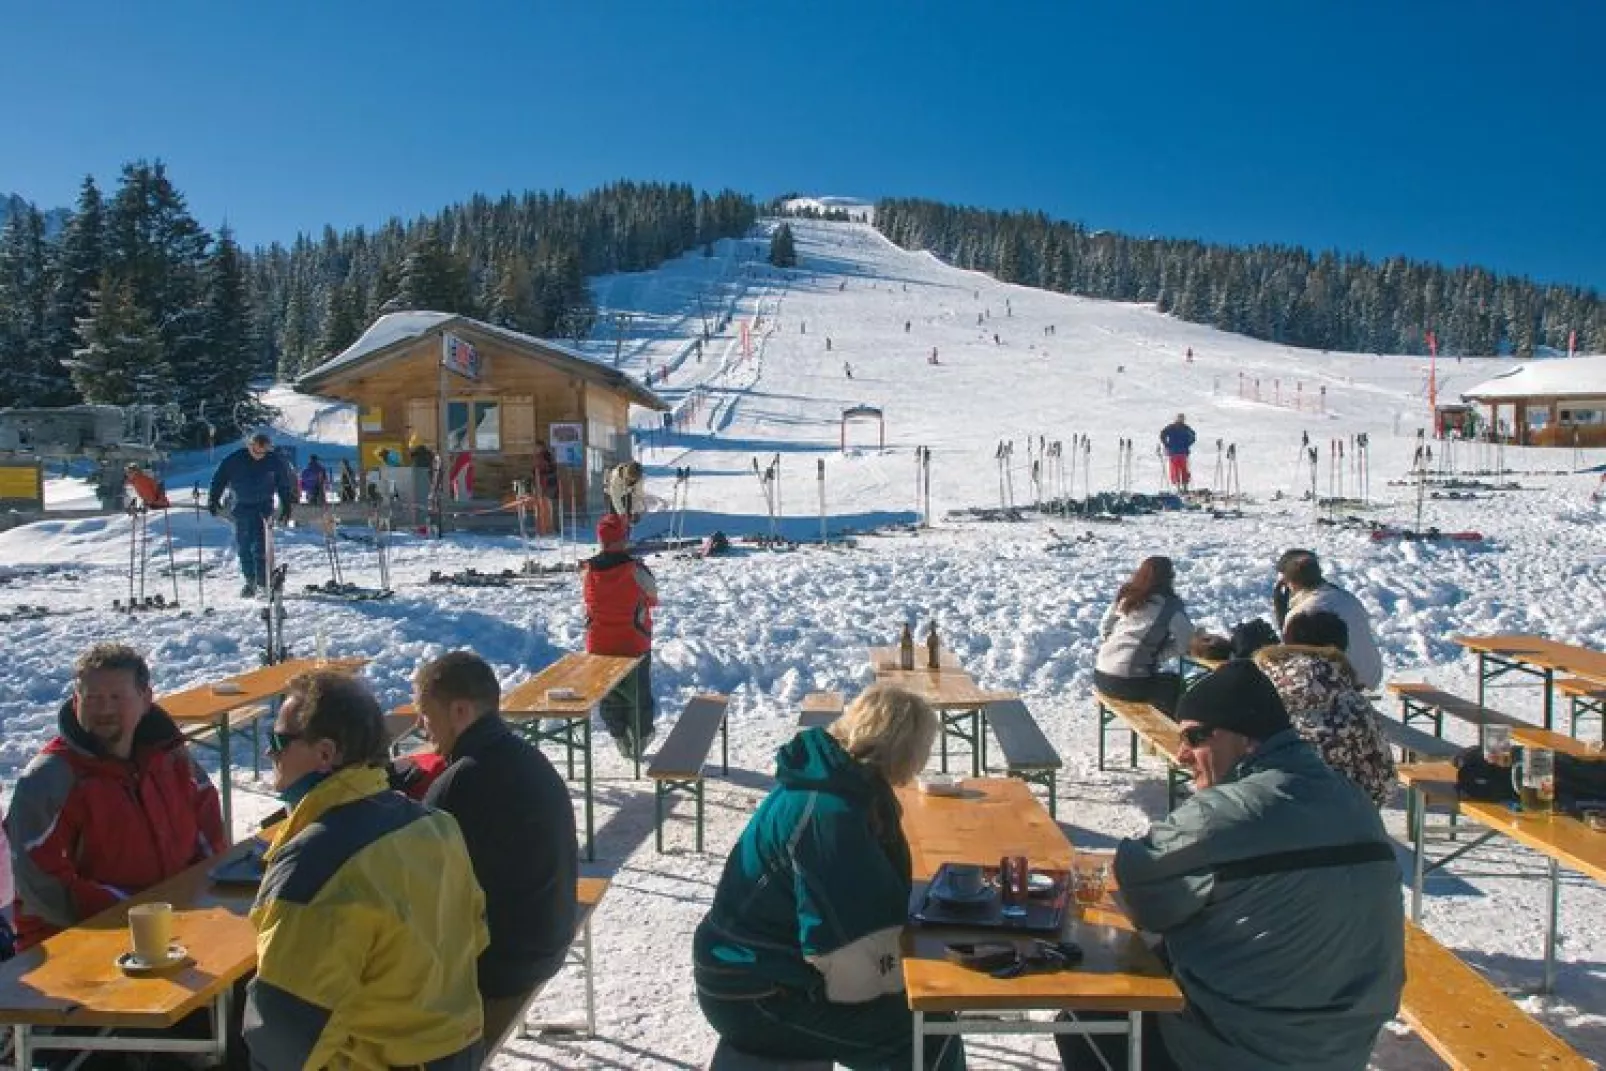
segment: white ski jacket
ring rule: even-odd
[[[1345,653],[1360,686],[1368,692],[1380,687],[1384,674],[1382,659],[1365,608],[1353,594],[1327,581],[1318,588],[1291,593],[1287,617],[1324,611],[1333,613],[1343,620],[1348,630],[1349,644]]]
[[[1165,662],[1188,650],[1193,627],[1179,598],[1156,595],[1134,611],[1122,614],[1113,602],[1099,626],[1100,644],[1096,660],[1096,670],[1107,675],[1126,678],[1148,678],[1160,672]]]

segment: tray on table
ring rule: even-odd
[[[1003,902],[998,885],[999,867],[983,866],[983,887],[991,893],[975,903],[955,903],[942,899],[937,893],[947,887],[949,868],[954,864],[944,863],[924,887],[917,887],[911,897],[910,922],[922,925],[1028,933],[1057,934],[1063,926],[1066,909],[1072,896],[1070,874],[1065,870],[1034,869],[1031,873],[1049,876],[1054,883],[1049,889],[1029,895],[1025,904],[1026,912],[1023,916],[1013,917],[1003,915]]]

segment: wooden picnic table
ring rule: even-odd
[[[988,703],[1019,698],[1015,692],[984,690],[962,669],[935,670],[917,669],[911,671],[895,670],[876,672],[876,682],[893,684],[919,695],[938,712],[943,727],[939,737],[941,770],[948,770],[948,738],[953,737],[971,744],[972,776],[980,776],[985,766],[985,708]]]
[[[1455,766],[1447,762],[1402,764],[1397,769],[1401,783],[1412,793],[1414,806],[1410,807],[1413,852],[1412,921],[1419,921],[1425,873],[1443,867],[1501,834],[1543,855],[1547,859],[1548,893],[1546,900],[1546,926],[1541,993],[1553,992],[1560,898],[1560,866],[1564,866],[1599,881],[1606,882],[1606,833],[1595,832],[1581,821],[1566,814],[1540,814],[1524,812],[1504,803],[1456,798]],[[1427,861],[1425,847],[1425,812],[1428,799],[1455,799],[1458,812],[1483,826],[1486,832],[1434,861]]]
[[[1483,706],[1487,683],[1513,671],[1541,678],[1544,682],[1543,705],[1543,728],[1553,729],[1554,690],[1555,676],[1558,671],[1606,685],[1606,653],[1533,635],[1523,634],[1495,634],[1487,636],[1458,635],[1451,638],[1453,642],[1478,655],[1478,705]]]
[[[884,671],[900,671],[900,648],[896,645],[891,646],[872,646],[868,648],[868,657],[873,670],[879,674]],[[939,645],[938,672],[962,669],[956,654],[949,648]],[[914,668],[929,670],[928,652],[924,644],[917,644],[914,653]]]
[[[580,754],[583,769],[584,819],[587,860],[594,860],[594,778],[591,745],[591,718],[603,699],[622,685],[636,701],[634,672],[641,659],[636,656],[608,656],[572,651],[503,695],[501,710],[520,733],[537,745],[549,739],[565,748],[568,778],[573,779],[575,755]],[[578,698],[570,699],[547,698],[549,690],[571,688]],[[638,755],[635,773],[640,778],[640,760]],[[550,726],[543,725],[542,718],[555,723]]]
[[[1511,739],[1516,743],[1526,747],[1544,748],[1589,761],[1606,761],[1606,754],[1587,743],[1561,733],[1529,726],[1521,726],[1511,729]]]
[[[257,891],[251,886],[217,885],[207,875],[214,867],[260,842],[254,837],[235,845],[230,853],[203,862],[44,941],[0,966],[0,1024],[15,1026],[15,1067],[32,1068],[32,1052],[47,1049],[194,1053],[225,1061],[232,986],[256,967],[256,934],[247,916]],[[141,977],[124,974],[115,961],[132,946],[126,919],[129,907],[145,902],[168,902],[174,906],[173,940],[188,949],[189,961],[181,967]],[[164,1036],[106,1037],[105,1029],[166,1031],[200,1008],[212,1008],[209,1036],[203,1039]],[[52,1033],[35,1034],[35,1027],[52,1027]]]
[[[905,988],[914,1019],[914,1067],[922,1066],[924,1038],[972,1032],[1036,1034],[1053,1033],[1126,1033],[1133,1066],[1141,1066],[1141,1015],[1145,1012],[1180,1011],[1184,998],[1174,980],[1138,935],[1110,893],[1098,904],[1082,910],[1071,904],[1060,938],[1080,945],[1086,957],[1075,969],[1002,979],[955,964],[946,957],[946,944],[956,940],[1000,940],[998,932],[907,927],[903,943]],[[1075,854],[1070,843],[1025,783],[1014,779],[988,778],[963,781],[963,796],[930,796],[909,785],[897,791],[903,811],[902,828],[910,844],[916,898],[943,862],[995,864],[1002,853],[1025,855],[1035,868],[1070,869]],[[1111,1022],[1008,1020],[927,1020],[928,1012],[1008,1011],[1125,1012],[1127,1020]]]
[[[315,669],[332,669],[349,673],[356,672],[368,662],[366,658],[316,659],[300,658],[288,660],[157,697],[156,702],[180,727],[208,726],[216,729],[220,756],[220,801],[225,833],[232,837],[232,770],[231,737],[234,726],[229,716],[231,712],[280,698],[293,678]],[[251,720],[254,772],[260,774],[259,718]]]

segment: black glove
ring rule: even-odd
[[[216,501],[208,501],[207,505],[207,509],[210,515],[214,517],[218,517],[220,510],[220,504]]]

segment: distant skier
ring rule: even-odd
[[[938,348],[934,346],[928,359],[928,363],[932,365],[939,365]]]
[[[825,337],[825,348],[829,353],[832,349],[832,340],[830,336]]]
[[[996,333],[994,333],[993,338],[996,345],[1001,345],[1001,341],[1000,336]]]
[[[1194,356],[1191,346],[1186,349],[1186,363],[1193,364]]]
[[[328,472],[315,454],[310,456],[309,462],[300,473],[299,484],[303,499],[308,504],[321,507],[326,504],[327,498]]]
[[[845,376],[848,380],[853,380],[853,371],[850,363],[844,362],[843,368]]]
[[[911,328],[911,321],[906,320],[905,325],[905,332],[910,334]]]
[[[274,515],[274,498],[279,502],[278,520],[282,523],[289,522],[296,496],[294,477],[289,463],[274,450],[271,437],[259,431],[251,437],[245,447],[232,453],[218,466],[210,485],[207,507],[212,516],[218,515],[225,490],[232,490],[234,498],[232,513],[239,564],[245,581],[241,597],[250,597],[267,584],[266,567],[266,526]]]
[[[1175,421],[1161,430],[1159,437],[1167,459],[1169,480],[1180,492],[1187,493],[1191,480],[1189,465],[1189,455],[1196,438],[1195,432],[1186,423],[1185,414],[1178,413]]]

